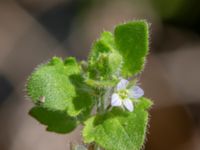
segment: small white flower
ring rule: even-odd
[[[132,103],[131,98],[136,99],[137,99],[143,96],[144,95],[144,91],[138,86],[134,86],[128,89],[127,90],[127,86],[129,82],[130,81],[123,79],[122,78],[118,84],[117,83],[116,89],[116,93],[113,93],[111,99],[111,105],[114,106],[120,106],[125,107],[128,111],[132,112],[134,110],[133,101]]]

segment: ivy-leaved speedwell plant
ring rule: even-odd
[[[89,147],[94,149],[117,150],[140,150],[144,143],[148,120],[148,110],[152,104],[150,100],[144,97],[144,91],[138,86],[138,76],[144,68],[145,61],[149,48],[149,41],[148,24],[144,21],[135,21],[117,25],[113,33],[109,32],[103,32],[98,40],[93,44],[87,61],[78,62],[74,57],[69,57],[64,60],[54,56],[48,63],[39,65],[29,78],[27,84],[27,94],[31,98],[35,105],[30,111],[30,115],[37,119],[41,123],[47,126],[48,131],[60,133],[68,133],[72,131],[79,125],[83,126],[82,134],[84,145],[73,146],[75,150],[81,149],[83,150]]]

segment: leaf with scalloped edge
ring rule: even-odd
[[[90,118],[85,122],[85,126],[82,134],[85,142],[88,143],[95,142],[101,146],[103,148],[107,150],[140,150],[144,143],[147,128],[148,120],[148,111],[147,113],[148,108],[152,105],[152,102],[146,98],[140,98],[138,103],[136,104],[135,105],[135,109],[133,112],[129,112],[121,109],[122,108],[113,108],[111,111],[104,114],[97,114],[97,115]]]
[[[67,112],[68,115],[73,116],[78,116],[81,112],[90,110],[92,105],[92,99],[89,92],[86,90],[90,88],[84,83],[84,82],[80,72],[80,68],[75,59],[71,57],[66,59],[67,60],[63,61],[59,58],[55,57],[47,63],[40,66],[35,70],[29,78],[27,84],[27,91],[33,102],[38,103],[43,107],[49,110],[56,111]],[[42,103],[41,101],[42,98]]]
[[[55,132],[60,133],[68,133],[72,131],[76,128],[77,124],[77,122],[76,118],[68,116],[65,112],[54,111],[48,110],[45,108],[39,106],[35,106],[30,110],[29,114],[36,119],[41,123],[47,126],[47,131]]]

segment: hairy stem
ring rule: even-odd
[[[98,100],[97,105],[97,112],[96,113],[100,114],[105,112],[105,90],[103,89],[99,89],[97,100]],[[94,143],[94,150],[101,150],[100,146],[98,144]]]
[[[94,149],[95,150],[101,150],[101,149],[96,143]]]

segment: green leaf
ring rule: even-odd
[[[89,79],[88,78],[85,82],[92,87],[104,88],[105,87],[111,87],[115,86],[118,82],[118,80],[113,80],[115,79],[111,80],[100,81]]]
[[[36,70],[30,77],[27,84],[27,90],[28,94],[36,104],[40,104],[43,107],[49,109],[47,110],[66,112],[71,116],[75,116],[79,115],[82,111],[90,112],[92,105],[92,99],[90,95],[90,88],[85,84],[83,79],[80,73],[80,68],[75,59],[70,57],[63,62],[60,58],[54,57],[51,61],[38,67]]]
[[[148,25],[145,21],[136,21],[134,22],[130,22],[125,24],[119,25],[116,27],[114,32],[115,40],[116,45],[117,49],[122,56],[123,57],[123,61],[122,72],[121,72],[124,77],[129,77],[141,72],[143,70],[145,62],[145,59],[148,52],[149,47],[148,38],[149,40]]]
[[[85,122],[85,126],[83,130],[83,137],[85,142],[88,143],[95,142],[101,146],[103,148],[107,150],[140,150],[144,142],[148,120],[148,114],[147,109],[152,105],[151,101],[145,98],[141,98],[137,104],[135,106],[135,111],[131,112],[126,111],[119,108],[113,108],[111,111],[101,115],[97,114],[96,116],[92,117]]]
[[[31,109],[29,113],[32,117],[36,118],[39,122],[45,125],[47,125],[47,130],[50,131],[60,133],[68,133],[72,131],[76,128],[77,124],[77,123],[76,119],[67,115],[66,113],[57,111],[51,111],[46,109],[42,107],[36,106]]]
[[[91,79],[102,80],[109,80],[113,77],[111,76],[118,74],[120,70],[120,67],[122,63],[122,59],[120,54],[116,51],[114,38],[111,32],[103,32],[101,35],[100,39],[99,39],[93,44],[91,53],[90,54],[88,62],[89,72],[89,76]]]

